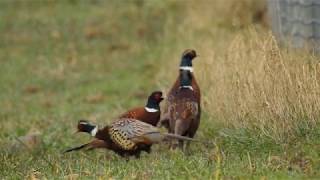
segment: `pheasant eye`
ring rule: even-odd
[[[157,94],[156,97],[156,99],[161,99],[162,94],[161,96],[161,94]]]

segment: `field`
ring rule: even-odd
[[[263,1],[243,0],[159,1],[155,0],[109,1],[78,1],[74,0],[56,1],[9,1],[5,0],[0,2],[0,119],[1,126],[0,137],[0,179],[318,179],[320,175],[320,116],[319,57],[304,50],[293,50],[278,46],[268,27]],[[177,69],[182,51],[188,48],[195,48],[200,56],[194,62],[195,74],[202,90],[203,115],[196,139],[215,141],[215,146],[193,143],[188,152],[170,151],[166,145],[155,145],[151,154],[142,154],[141,158],[127,161],[108,151],[103,150],[65,154],[60,153],[67,148],[87,142],[91,138],[83,134],[74,134],[77,121],[84,118],[101,125],[109,123],[121,113],[132,107],[145,105],[146,98],[152,90],[161,90],[167,92],[177,75]],[[17,138],[30,133],[38,133],[42,142],[29,148],[23,147]]]

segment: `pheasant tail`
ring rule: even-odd
[[[77,151],[86,147],[91,143],[85,143],[87,144],[83,144],[83,145],[68,149],[63,152],[63,153],[67,153],[73,151]]]

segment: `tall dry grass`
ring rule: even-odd
[[[278,46],[272,35],[266,35],[262,36],[254,31],[248,31],[250,39],[243,35],[237,35],[223,53],[214,55],[205,59],[206,63],[199,63],[198,69],[200,69],[198,77],[203,88],[204,98],[204,109],[213,117],[235,127],[254,129],[258,129],[262,133],[278,140],[285,138],[289,135],[299,132],[303,128],[310,128],[314,127],[319,119],[320,92],[319,85],[319,65],[311,55],[281,50]]]
[[[182,50],[193,46],[201,56],[194,61],[196,77],[201,87],[203,96],[203,109],[210,117],[210,121],[216,121],[230,127],[247,129],[256,131],[277,141],[283,141],[295,134],[308,131],[315,127],[319,120],[320,110],[319,65],[317,57],[303,50],[299,51],[280,48],[268,28],[254,24],[254,17],[258,11],[263,10],[263,2],[256,4],[252,1],[230,1],[226,4],[222,1],[217,0],[214,9],[206,3],[188,6],[185,20],[178,26],[176,37],[178,42],[174,48],[163,48],[163,54],[169,54],[161,59],[168,62],[164,64],[158,76],[161,82],[159,86],[164,89],[168,89],[177,75],[177,67]],[[240,2],[242,9],[234,9]]]

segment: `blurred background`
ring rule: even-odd
[[[305,173],[313,176],[319,166],[311,163],[300,167],[300,161],[289,160],[296,158],[295,152],[285,154],[283,162],[280,157],[270,164],[268,157],[281,152],[292,144],[307,142],[314,145],[319,134],[319,63],[316,46],[318,27],[316,21],[319,3],[315,1],[239,0],[165,0],[131,0],[126,1],[108,0],[78,0],[16,1],[2,0],[0,4],[0,144],[9,151],[2,155],[1,173],[5,177],[53,177],[81,173],[83,169],[89,172],[103,171],[107,176],[144,178],[142,177],[176,177],[213,178],[221,174],[233,176],[250,174],[261,175],[269,171],[285,171],[294,163],[297,173]],[[145,157],[141,164],[134,162],[126,164],[117,159],[112,159],[114,164],[107,172],[89,164],[78,165],[86,158],[77,159],[76,155],[65,158],[61,158],[58,152],[65,147],[82,142],[86,142],[88,138],[72,136],[78,119],[86,118],[100,124],[106,124],[130,107],[143,106],[150,92],[159,89],[166,93],[176,78],[181,54],[187,48],[194,48],[201,57],[194,60],[195,74],[203,93],[203,117],[197,137],[215,139],[221,148],[226,148],[221,161],[219,151],[212,151],[201,147],[206,153],[195,153],[193,163],[185,165],[188,160],[181,155],[176,161],[169,162],[157,154],[156,160]],[[43,159],[32,158],[28,160],[23,154],[12,156],[10,148],[16,137],[24,136],[32,133],[38,133],[43,145],[37,153],[51,161],[54,167],[49,166]],[[182,168],[174,174],[165,174],[166,166],[171,163]],[[251,151],[251,157],[255,163],[256,169],[239,159],[243,155],[246,159]],[[150,161],[159,169],[147,173],[138,171],[147,168]],[[214,165],[206,165],[209,156],[210,162],[223,162],[213,174]],[[310,153],[319,160],[319,146],[315,146]],[[101,154],[95,154],[95,160],[103,158]],[[17,162],[25,162],[23,168]],[[190,166],[189,170],[183,169]]]

